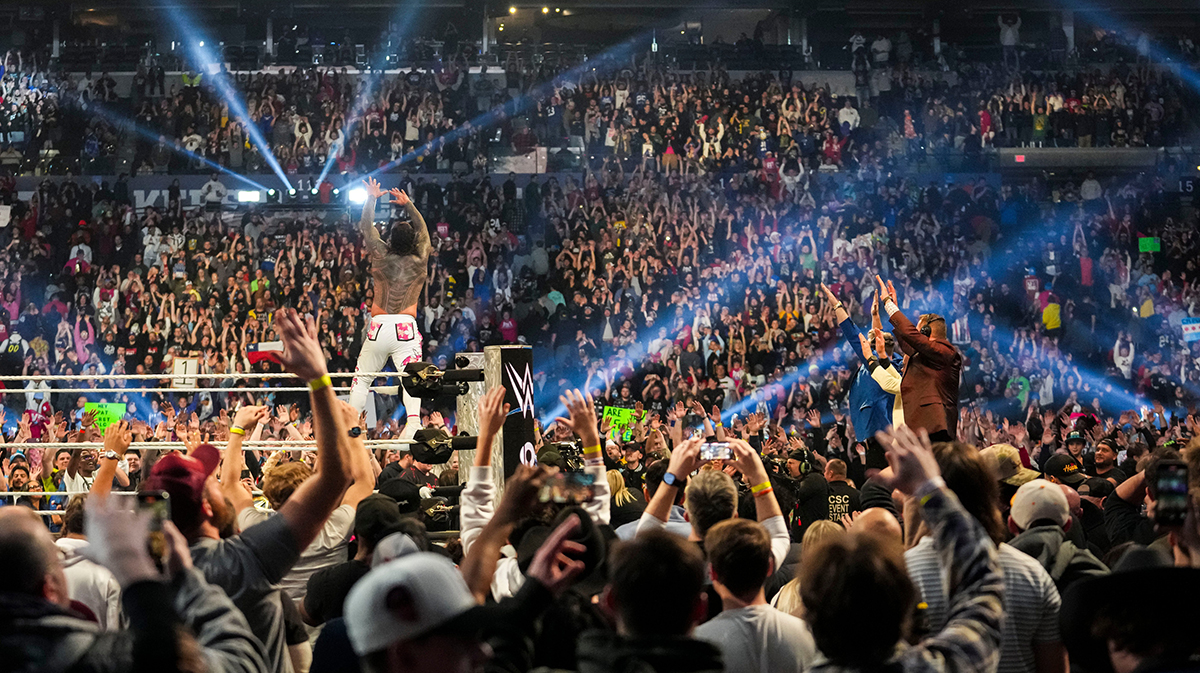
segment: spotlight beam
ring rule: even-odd
[[[193,27],[201,25],[181,6],[174,6],[166,10],[167,16],[178,32],[184,36],[184,42],[198,73],[211,81],[216,92],[228,105],[232,116],[242,123],[250,140],[286,188],[291,189],[291,184],[261,131],[251,120],[243,98],[229,80],[223,62],[214,57],[213,52],[203,45],[213,42]]]
[[[373,95],[383,79],[383,69],[377,71],[368,64],[369,74],[362,81],[359,93],[349,114],[346,118],[342,130],[344,135],[347,139],[352,134],[354,125],[361,123],[362,117],[373,99]],[[411,1],[398,5],[395,15],[390,23],[403,27],[398,40],[403,40],[407,35],[409,28],[415,24],[414,18],[419,8],[419,2]],[[326,161],[318,178],[317,184],[323,182],[330,172],[337,159],[337,154],[330,149]],[[386,115],[388,110],[381,111]]]
[[[564,72],[537,86],[530,92],[496,107],[455,129],[432,140],[396,159],[370,172],[365,177],[375,177],[396,167],[411,162],[424,153],[455,141],[463,135],[479,129],[485,129],[495,125],[504,119],[522,113],[534,105],[535,101],[553,92],[555,86],[566,80],[576,79],[585,72],[594,67],[594,60],[601,60],[603,65],[610,65],[614,68],[620,68],[623,59],[629,55],[643,36],[638,36],[601,53],[597,59],[587,61]]]
[[[240,174],[201,155],[174,144],[165,144],[172,152],[200,162],[214,171],[234,178],[261,191],[267,191],[269,188],[247,176]],[[114,125],[134,132],[156,143],[160,142],[161,134],[154,132],[119,114],[107,109],[101,104],[93,102],[90,111],[104,118]]]

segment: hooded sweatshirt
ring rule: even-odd
[[[97,618],[101,631],[118,631],[126,626],[121,610],[121,593],[119,585],[109,570],[84,556],[88,545],[86,540],[63,537],[54,542],[63,554],[63,570],[67,580],[70,599],[86,606]]]
[[[1060,526],[1047,525],[1032,527],[1018,535],[1008,544],[1034,558],[1051,576],[1061,594],[1066,588],[1077,580],[1109,574],[1109,570],[1090,550],[1077,548],[1072,542],[1065,539],[1065,532]]]

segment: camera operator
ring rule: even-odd
[[[814,521],[829,519],[829,486],[812,452],[805,448],[797,448],[790,452],[785,465],[786,473],[790,481],[790,487],[796,500],[795,513],[791,531],[792,539],[800,540]]]

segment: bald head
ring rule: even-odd
[[[1082,517],[1082,499],[1079,493],[1072,487],[1065,484],[1058,484],[1066,497],[1071,515],[1077,517]],[[1101,509],[1104,506],[1100,505]]]
[[[0,507],[0,593],[14,593],[42,597],[61,606],[69,604],[66,588],[66,583],[57,549],[47,528],[38,516],[30,510],[23,507]]]
[[[903,533],[899,522],[893,514],[885,508],[873,507],[862,511],[853,523],[852,528],[854,532],[866,532],[899,543],[903,541]]]

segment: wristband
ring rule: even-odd
[[[583,448],[582,452],[585,456],[591,454],[601,454],[601,448],[599,444]]]
[[[764,496],[773,493],[773,487],[769,487],[764,490],[753,494],[755,498]]]
[[[309,382],[309,387],[312,392],[317,392],[332,385],[330,375],[326,374]]]
[[[919,497],[919,503],[923,506],[937,493],[943,488],[945,488],[945,481],[939,476],[928,479],[914,491],[913,496]]]
[[[836,310],[840,309],[844,309],[844,305],[840,302],[833,307]]]
[[[230,433],[236,435],[243,436],[246,434],[244,428],[237,426],[232,426],[229,430]]]
[[[769,480],[761,483],[752,487],[751,488],[751,492],[756,495],[760,495],[762,492],[771,490],[772,486]]]

